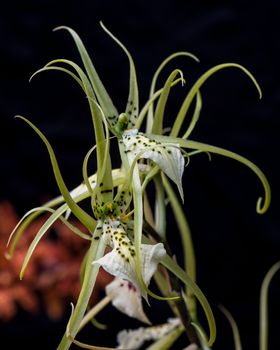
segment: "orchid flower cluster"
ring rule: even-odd
[[[194,252],[190,231],[181,203],[184,199],[182,180],[183,173],[191,158],[199,153],[216,154],[234,159],[249,167],[259,178],[263,186],[265,195],[258,200],[256,211],[261,214],[268,209],[270,202],[270,188],[266,177],[258,167],[246,158],[222,148],[191,140],[190,136],[199,118],[202,105],[201,87],[216,71],[231,67],[242,70],[253,83],[261,97],[260,87],[250,72],[242,66],[234,63],[220,64],[205,72],[189,90],[170,129],[164,129],[165,110],[169,95],[175,85],[185,83],[182,71],[178,69],[173,70],[162,86],[156,90],[159,76],[166,65],[176,57],[183,56],[199,61],[195,56],[187,52],[174,53],[162,62],[157,70],[152,81],[149,98],[145,105],[139,110],[138,88],[134,62],[127,48],[101,23],[103,29],[123,51],[128,58],[130,70],[129,94],[125,111],[118,112],[106,90],[78,34],[69,27],[56,28],[68,31],[74,40],[83,62],[83,68],[68,59],[57,59],[50,62],[31,77],[45,71],[56,70],[70,75],[86,95],[93,123],[95,143],[85,156],[82,169],[82,183],[70,192],[63,179],[53,148],[43,133],[29,120],[21,116],[17,116],[29,125],[41,139],[47,148],[55,177],[61,195],[39,207],[32,209],[25,214],[13,231],[9,241],[8,257],[11,258],[24,231],[38,216],[45,212],[51,213],[34,238],[26,254],[20,274],[22,280],[34,251],[47,231],[59,219],[82,239],[88,241],[88,249],[81,268],[81,287],[78,299],[72,306],[72,312],[63,337],[58,346],[59,350],[68,350],[72,343],[86,349],[110,349],[83,343],[78,339],[80,330],[110,303],[121,312],[148,325],[135,330],[124,330],[117,335],[118,349],[138,349],[147,341],[152,342],[148,349],[169,349],[179,336],[185,332],[189,341],[185,349],[209,349],[213,345],[216,335],[215,319],[207,299],[196,283],[196,270]],[[171,206],[182,243],[184,266],[179,266],[168,244],[168,233],[166,229],[166,204]],[[143,308],[142,302],[149,303],[149,297],[169,303],[171,318],[159,325],[152,325]],[[100,267],[115,277],[105,288],[106,296],[90,309],[89,303]],[[110,144],[117,139],[120,163],[119,167],[112,170]],[[209,329],[205,332],[197,317],[197,303],[203,309]],[[73,215],[87,229],[86,234],[68,220]],[[89,171],[89,157],[96,159],[96,171]],[[82,208],[81,202],[90,201],[91,213]],[[156,282],[157,292],[150,290],[151,278]],[[182,129],[187,116],[190,120],[187,129]]]

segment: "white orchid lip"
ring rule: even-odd
[[[137,329],[133,330],[129,329],[130,330],[123,330],[117,334],[118,348],[134,349],[135,350],[139,349],[146,341],[157,340],[163,337],[169,333],[173,330],[181,325],[180,319],[176,318],[170,318],[167,322],[161,325],[149,327],[141,327]]]
[[[142,288],[137,276],[135,263],[135,249],[126,232],[126,225],[117,220],[106,219],[103,224],[103,233],[102,238],[113,250],[106,254],[104,256],[93,262],[93,264],[99,264],[109,273],[124,280],[131,282],[140,292],[143,297],[147,297],[146,291]],[[144,281],[147,287],[151,279],[157,268],[157,266],[161,259],[165,256],[166,252],[162,243],[158,243],[153,245],[147,244],[141,244],[140,249],[141,257],[140,255],[141,270]]]
[[[110,297],[112,304],[115,307],[121,312],[129,316],[137,319],[145,323],[150,324],[150,322],[143,310],[141,295],[138,289],[130,282],[119,278],[115,278],[114,280],[105,287],[106,294]]]

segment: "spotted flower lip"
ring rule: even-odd
[[[106,219],[103,224],[103,232],[102,239],[106,241],[104,242],[111,247],[112,251],[104,255],[104,256],[93,262],[93,264],[99,264],[109,273],[115,276],[130,282],[139,290],[141,295],[145,298],[147,298],[147,292],[143,288],[137,277],[135,257],[135,249],[126,232],[126,225],[117,220]],[[157,268],[157,266],[161,259],[165,256],[166,252],[162,243],[158,243],[153,245],[147,244],[140,244],[141,258],[140,260],[141,264],[141,269],[144,282],[148,286],[151,279]]]
[[[142,133],[141,133],[136,129],[125,130],[122,136],[122,141],[125,147],[125,152],[127,155],[130,166],[137,157],[151,160],[158,165],[161,169],[177,186],[182,199],[183,199],[182,177],[184,170],[185,165],[185,161],[183,156],[181,152],[179,144],[167,143],[163,143],[159,141],[149,138]]]
[[[137,319],[145,323],[150,324],[151,323],[144,312],[143,308],[142,303],[141,295],[138,289],[130,282],[116,277],[114,280],[105,287],[106,294],[110,297],[112,304],[115,307],[121,312],[129,316]]]
[[[179,318],[170,318],[167,322],[161,325],[149,327],[141,327],[137,329],[133,330],[123,330],[117,334],[118,348],[133,349],[138,350],[146,341],[157,340],[161,338],[169,333],[181,324]]]

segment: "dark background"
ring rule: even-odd
[[[268,0],[264,2],[242,1],[114,1],[14,1],[0,12],[0,57],[1,147],[0,198],[11,200],[21,213],[38,204],[44,196],[58,194],[46,151],[38,138],[22,121],[13,119],[13,115],[20,114],[31,119],[48,137],[55,149],[69,189],[80,183],[82,159],[92,143],[91,122],[86,100],[80,90],[68,77],[58,73],[44,73],[28,83],[31,74],[52,59],[64,57],[80,61],[70,35],[62,31],[52,33],[52,29],[59,25],[67,25],[76,30],[83,39],[102,79],[120,112],[125,108],[128,86],[128,65],[126,57],[99,27],[99,19],[127,46],[135,59],[142,106],[147,98],[152,74],[163,59],[172,52],[184,50],[192,52],[200,58],[200,64],[180,58],[164,71],[163,76],[167,77],[172,68],[183,68],[187,82],[186,89],[207,69],[219,63],[234,62],[242,64],[252,72],[262,87],[264,97],[260,102],[255,88],[246,76],[236,69],[225,70],[210,79],[202,88],[203,108],[200,120],[192,135],[193,139],[223,147],[241,154],[256,163],[266,173],[272,188],[272,204],[266,215],[258,215],[255,210],[256,199],[264,194],[261,184],[250,170],[234,161],[213,155],[211,163],[203,154],[192,160],[184,175],[185,205],[193,235],[198,265],[198,283],[211,302],[217,319],[218,335],[215,349],[233,349],[230,329],[217,307],[220,302],[231,311],[239,326],[244,349],[256,349],[258,345],[258,299],[262,279],[272,264],[279,260],[280,245],[278,216],[279,176],[278,164],[279,138],[279,38],[280,5],[278,1]],[[37,349],[39,340],[45,344],[39,349],[54,349],[63,330],[64,322],[53,324],[43,317],[32,318],[26,315],[20,315],[12,325],[0,324],[1,342],[10,341],[9,349],[16,348],[18,343],[31,349]],[[270,350],[279,348],[280,275],[272,283],[270,291]],[[171,98],[168,119],[170,126],[176,109],[184,96],[178,88]],[[169,234],[170,240],[176,233],[171,223]],[[160,312],[160,306],[155,306],[156,313]],[[173,245],[180,244],[175,237]]]

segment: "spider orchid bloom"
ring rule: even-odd
[[[128,159],[130,166],[138,158],[150,159],[159,166],[164,173],[177,185],[179,192],[183,199],[182,176],[184,171],[185,161],[178,144],[167,143],[163,143],[159,141],[154,140],[147,137],[136,129],[131,129],[123,132],[122,139]]]
[[[103,227],[103,233],[102,238],[105,242],[108,245],[113,249],[102,257],[92,263],[97,264],[101,266],[109,273],[115,276],[128,281],[132,283],[135,288],[140,291],[140,294],[145,298],[147,297],[147,293],[141,285],[138,279],[136,269],[135,252],[135,248],[132,243],[126,232],[126,225],[120,221],[108,218],[104,220]],[[151,279],[157,268],[159,261],[165,256],[166,252],[162,243],[159,243],[154,245],[146,244],[140,244],[140,253],[141,271],[145,285],[148,286]]]
[[[105,288],[106,293],[110,298],[113,306],[123,313],[133,318],[135,318],[145,323],[150,324],[151,323],[145,314],[143,310],[141,295],[138,289],[130,282],[116,277],[112,282],[108,284]]]
[[[123,307],[123,299],[119,299],[125,287],[108,289],[109,297],[120,310],[144,321],[148,321],[142,309],[140,296],[147,297],[147,287],[160,262],[183,283],[187,286],[192,300],[193,293],[201,304],[207,317],[210,333],[207,343],[210,347],[215,340],[216,330],[214,316],[206,298],[195,283],[195,262],[189,229],[184,214],[172,189],[165,177],[156,177],[158,168],[177,185],[180,194],[183,199],[182,179],[185,163],[181,150],[190,150],[188,156],[202,152],[218,154],[234,159],[248,166],[260,178],[266,194],[264,203],[260,197],[257,203],[257,211],[262,214],[268,209],[270,202],[270,186],[262,171],[246,158],[225,149],[190,140],[189,137],[199,118],[202,102],[200,91],[205,81],[219,70],[230,67],[241,69],[253,82],[257,88],[261,98],[261,91],[254,77],[242,66],[232,63],[221,64],[206,71],[191,87],[174,121],[169,135],[163,135],[165,108],[171,87],[184,80],[182,70],[176,69],[170,74],[163,87],[155,91],[159,74],[168,62],[178,56],[189,56],[197,60],[193,55],[185,52],[176,53],[168,57],[159,67],[152,81],[149,99],[140,112],[136,73],[133,60],[129,52],[120,41],[101,24],[106,33],[119,45],[128,57],[130,68],[129,94],[124,114],[118,112],[101,81],[81,40],[75,31],[67,27],[56,28],[67,30],[73,38],[80,54],[85,71],[74,62],[66,59],[55,59],[34,74],[50,70],[61,71],[71,76],[81,87],[87,98],[92,118],[96,145],[89,150],[83,162],[83,184],[70,193],[61,175],[53,149],[44,135],[27,118],[19,117],[31,126],[45,144],[49,153],[57,184],[62,196],[41,207],[32,209],[21,220],[19,229],[11,243],[10,256],[25,228],[40,214],[45,211],[50,211],[51,215],[38,232],[31,244],[24,260],[20,275],[21,279],[31,256],[39,241],[57,219],[61,219],[78,235],[90,241],[88,252],[85,258],[81,291],[66,332],[57,350],[68,350],[73,341],[79,345],[75,338],[79,330],[96,281],[99,266],[103,267],[106,271],[123,280],[130,293],[130,305]],[[156,212],[154,216],[155,231],[165,238],[165,219],[166,215],[165,198],[170,200],[182,239],[187,273],[166,253],[163,244],[142,244],[143,223],[145,216],[145,203],[143,199],[145,187],[150,181],[154,181],[156,189]],[[121,332],[118,337],[121,348],[137,349],[145,340],[156,340],[156,349],[167,350],[172,344],[172,340],[180,335],[184,329],[178,320],[161,326]],[[110,132],[118,138],[121,160],[119,169],[111,170]],[[87,171],[88,159],[95,149],[97,169],[95,176],[89,177]],[[81,233],[67,221],[71,212],[87,229],[89,234]],[[129,208],[133,214],[133,243],[127,233],[129,229],[125,213]],[[183,124],[196,97],[196,103],[192,119],[186,131],[182,130]],[[91,201],[92,213],[86,211],[77,203],[90,197]],[[138,132],[146,117],[146,135]],[[137,164],[139,158],[147,159],[146,164]],[[122,195],[118,188],[128,190],[128,194]],[[113,249],[104,255],[106,245]],[[85,345],[84,348],[93,349],[101,348]],[[194,350],[193,344],[187,347],[188,350]],[[115,187],[118,193],[114,200]],[[194,307],[194,315],[190,317],[196,320]],[[209,350],[204,345],[203,350]]]
[[[169,334],[174,330],[180,327],[181,324],[179,318],[170,318],[167,323],[161,325],[148,327],[141,327],[137,329],[133,330],[123,330],[117,334],[117,338],[118,344],[118,348],[127,349],[133,349],[137,350],[147,341],[152,341],[150,340],[156,341],[164,337]]]

